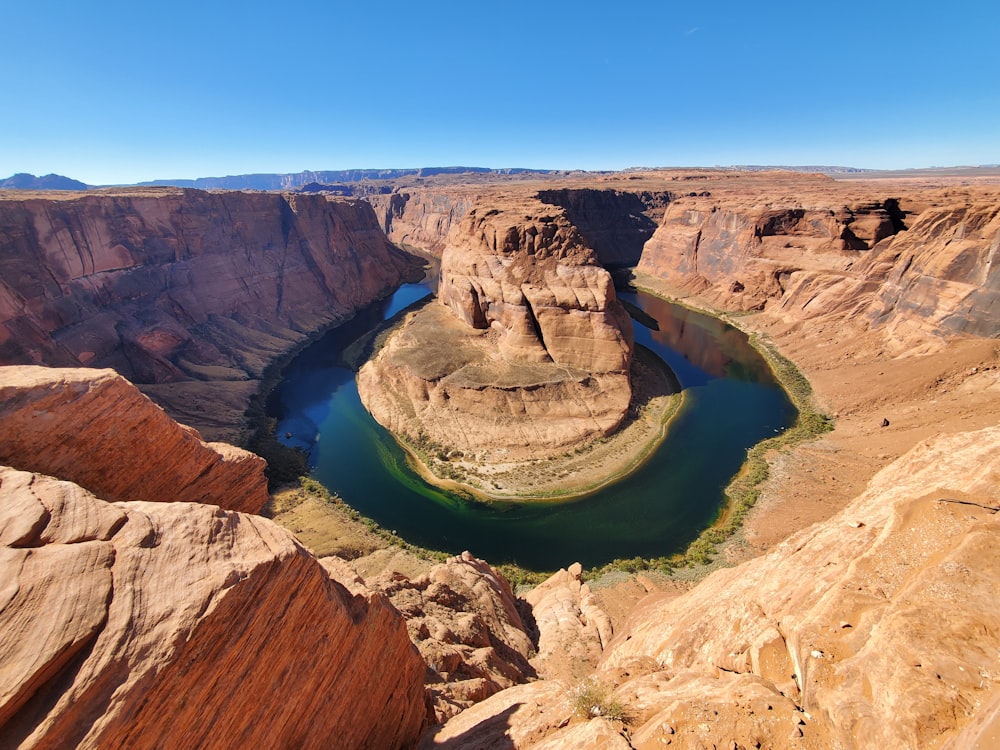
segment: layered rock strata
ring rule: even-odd
[[[0,464],[67,479],[110,501],[210,502],[225,508],[252,513],[258,513],[268,499],[263,460],[252,453],[224,443],[204,443],[196,431],[177,424],[129,382],[111,370],[0,366]]]
[[[105,502],[72,483],[0,467],[0,567],[4,583],[0,595],[0,653],[4,654],[0,695],[0,733],[4,746],[27,748],[74,747],[129,748],[173,746],[222,747],[408,747],[416,740],[425,719],[422,679],[424,668],[397,613],[381,596],[354,597],[332,579],[289,533],[265,519],[195,503]]]
[[[896,201],[856,202],[850,206],[837,205],[838,196],[824,205],[804,206],[801,200],[784,200],[767,205],[758,203],[745,206],[707,190],[669,205],[660,225],[645,246],[637,270],[699,292],[710,291],[721,302],[747,309],[761,308],[768,299],[779,298],[788,286],[791,274],[801,270],[842,271],[858,260],[864,252],[903,228],[900,210]]]
[[[1000,205],[995,201],[972,201],[940,207],[927,207],[910,221],[909,229],[878,245],[848,273],[798,273],[791,276],[777,312],[802,320],[820,317],[861,317],[869,327],[883,329],[889,337],[901,343],[927,337],[941,338],[957,334],[994,338],[1000,335],[1000,273],[997,261],[1000,250]]]
[[[479,460],[524,460],[558,454],[614,431],[624,419],[631,397],[629,373],[632,353],[632,324],[616,296],[612,282],[563,212],[530,199],[511,200],[502,208],[474,208],[449,237],[442,261],[437,303],[412,316],[357,376],[363,402],[380,423],[409,440],[475,456]]]
[[[266,366],[318,330],[346,317],[393,289],[414,266],[387,241],[369,204],[362,201],[331,201],[322,196],[157,189],[78,194],[5,195],[0,202],[0,364],[111,367],[141,386],[174,416],[213,437],[235,438],[248,402]]]

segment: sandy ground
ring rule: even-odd
[[[299,541],[318,557],[335,556],[345,559],[363,579],[368,580],[382,574],[400,573],[412,578],[426,573],[435,563],[412,554],[399,547],[388,545],[384,539],[371,531],[365,524],[351,517],[346,507],[296,487],[291,487],[276,491],[262,513],[295,534]]]
[[[743,536],[751,556],[761,552],[800,529],[830,516],[863,491],[872,475],[923,440],[938,434],[980,429],[1000,422],[1000,342],[981,339],[955,339],[938,350],[897,359],[886,356],[883,337],[875,332],[846,335],[842,327],[817,326],[805,330],[768,319],[766,314],[747,322],[770,336],[785,356],[794,361],[812,384],[816,403],[836,420],[834,432],[774,457],[764,495],[745,524]]]

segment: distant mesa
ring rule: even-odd
[[[554,174],[554,170],[540,170],[521,168],[494,169],[483,167],[454,166],[393,169],[364,169],[313,171],[280,174],[276,173],[249,174],[220,177],[208,177],[193,179],[162,179],[138,183],[138,186],[171,186],[185,188],[235,190],[297,190],[310,184],[327,185],[337,185],[343,183],[356,183],[368,180],[396,180],[407,177],[434,177],[444,175],[480,174],[487,175]]]
[[[51,174],[38,177],[28,173],[17,173],[10,177],[0,181],[0,189],[41,190],[86,190],[89,186],[84,183],[61,175]]]

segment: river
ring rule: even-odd
[[[579,560],[586,568],[618,558],[662,556],[681,551],[716,518],[723,501],[723,490],[742,464],[748,447],[789,427],[797,414],[767,365],[742,332],[718,320],[644,293],[620,293],[620,297],[656,321],[654,329],[635,321],[636,342],[651,349],[673,369],[684,392],[684,404],[671,423],[667,438],[645,464],[626,478],[589,496],[560,503],[483,503],[427,485],[408,467],[403,449],[361,406],[352,370],[342,365],[342,350],[376,326],[431,293],[426,285],[409,284],[318,340],[292,362],[268,402],[268,412],[278,420],[277,433],[284,444],[306,450],[313,476],[354,508],[411,543],[456,553],[466,550],[493,563],[513,562],[532,570],[553,570]]]

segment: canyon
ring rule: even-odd
[[[393,747],[872,747],[986,748],[995,745],[1000,728],[997,508],[1000,483],[1000,354],[995,259],[1000,249],[1000,184],[965,176],[843,180],[808,174],[645,170],[632,173],[410,183],[365,203],[308,195],[152,190],[0,195],[0,481],[4,580],[0,596],[0,747],[149,746],[182,735],[201,745]],[[565,240],[569,267],[526,269],[520,282],[542,279],[555,300],[589,300],[595,334],[580,355],[618,375],[629,351],[628,338],[602,334],[611,297],[599,264],[624,266],[635,284],[727,317],[797,363],[835,429],[813,442],[770,452],[768,480],[739,537],[719,551],[718,569],[697,583],[642,575],[599,588],[573,563],[530,592],[515,592],[475,551],[406,573],[358,559],[317,558],[289,532],[257,514],[266,495],[260,460],[201,437],[239,439],[243,411],[269,364],[392,287],[419,265],[392,245],[443,258],[443,313],[476,324],[499,320],[491,345],[522,356],[560,355],[560,336],[525,337],[521,297],[486,291],[505,239],[520,248],[548,226]],[[581,705],[581,679],[600,689]]]
[[[112,368],[136,384],[175,417],[213,439],[243,443],[244,413],[269,364],[320,330],[349,318],[356,310],[395,288],[405,278],[420,278],[419,264],[390,244],[380,230],[369,204],[359,201],[330,202],[324,196],[253,193],[212,193],[193,190],[147,189],[93,193],[4,194],[0,200],[0,316],[0,362]]]

